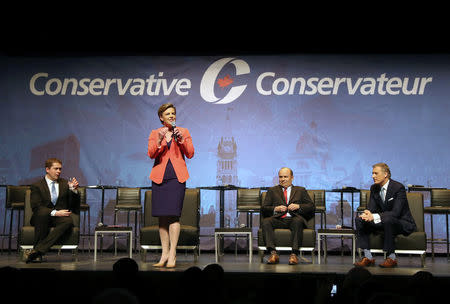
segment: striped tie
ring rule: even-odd
[[[57,198],[56,188],[55,185],[55,181],[52,182],[51,193],[51,200],[53,204],[56,204]]]

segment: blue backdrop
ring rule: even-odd
[[[187,164],[191,176],[187,183],[188,187],[210,186],[220,184],[233,184],[245,187],[271,186],[277,182],[277,170],[284,165],[294,170],[294,183],[312,189],[328,189],[345,186],[367,189],[371,183],[371,165],[381,161],[390,164],[393,178],[403,183],[442,187],[449,186],[449,139],[450,55],[343,55],[321,54],[317,55],[286,55],[221,57],[217,56],[119,57],[1,57],[1,89],[5,93],[1,99],[0,177],[3,184],[24,184],[34,181],[44,174],[43,163],[48,156],[55,156],[63,159],[63,176],[77,176],[82,185],[102,184],[130,186],[150,186],[149,176],[153,161],[147,157],[147,140],[151,130],[161,126],[156,111],[162,103],[171,102],[177,107],[177,125],[188,128],[193,138],[196,154]],[[202,196],[202,215],[217,211],[217,196],[212,192]],[[228,202],[227,212],[233,213],[233,204]],[[214,215],[215,220],[204,226],[214,226],[218,219]]]

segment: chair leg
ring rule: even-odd
[[[199,253],[200,249],[199,250],[199,245],[195,247],[194,250],[194,261],[197,262],[198,262]]]
[[[426,252],[420,255],[421,257],[421,265],[423,269],[425,266],[426,260]]]
[[[115,234],[113,234],[114,240],[114,254],[117,255],[117,235]],[[118,213],[116,209],[115,208],[114,217],[114,225],[116,225],[117,221],[117,213]]]
[[[447,253],[447,259],[449,259],[449,230],[448,226],[449,228],[448,219],[448,213],[446,213],[446,237]]]
[[[7,219],[8,207],[7,209],[5,205],[5,211],[3,224],[2,237],[2,244],[1,251],[3,254],[4,245],[3,247],[4,241],[4,240],[7,234],[6,233],[6,225]]]
[[[11,254],[11,249],[12,233],[12,226],[14,211],[14,209],[11,209],[10,214],[10,223],[9,227],[8,244],[8,254]]]
[[[142,248],[140,250],[141,261],[144,262],[146,262],[146,256],[147,250]]]
[[[260,262],[263,263],[264,261],[264,251],[262,250],[258,250],[259,258],[260,258]]]
[[[434,237],[433,220],[433,214],[430,214],[431,233],[431,241],[432,257],[432,261],[434,261]]]
[[[136,253],[137,247],[137,236],[138,220],[138,212],[136,209],[135,214],[135,221],[134,242],[134,249]]]
[[[88,242],[88,252],[90,253],[91,244],[90,241],[90,226],[91,228],[90,223],[90,209],[88,209],[88,230],[87,234]]]
[[[21,208],[20,210],[19,208],[18,213],[17,226],[16,243],[16,251],[18,255],[19,253],[19,233],[21,225],[19,224],[21,224],[21,220],[23,217],[21,216],[22,212]]]

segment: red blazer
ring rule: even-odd
[[[162,183],[167,163],[169,159],[170,159],[175,171],[177,178],[180,183],[184,183],[189,177],[189,176],[185,160],[185,156],[190,159],[194,156],[194,149],[191,136],[187,128],[177,127],[183,135],[183,143],[173,141],[169,150],[166,140],[162,140],[160,149],[157,147],[158,135],[159,130],[164,127],[160,128],[152,131],[149,136],[148,143],[148,156],[152,159],[156,159],[149,178],[154,182],[158,184]]]

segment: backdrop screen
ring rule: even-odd
[[[30,184],[44,175],[44,160],[53,156],[63,160],[63,177],[77,177],[81,185],[151,186],[149,175],[154,161],[147,156],[147,141],[151,130],[162,126],[156,113],[160,105],[169,101],[177,107],[177,125],[190,129],[196,154],[187,163],[190,177],[186,184],[188,188],[229,184],[244,187],[272,186],[277,183],[277,170],[284,165],[293,169],[295,184],[311,189],[330,189],[348,186],[365,189],[370,188],[372,164],[384,161],[390,166],[393,178],[405,184],[445,187],[449,185],[449,139],[450,57],[446,55],[320,55],[235,56],[99,57],[0,57],[2,90],[1,109],[0,175],[2,184]],[[201,208],[204,231],[217,226],[218,193],[202,189]],[[233,221],[235,217],[235,194],[231,190],[226,196],[225,215]],[[334,206],[339,198],[330,192],[327,196],[327,207],[331,217],[335,214]],[[114,193],[106,193],[106,209],[113,205]],[[91,215],[96,221],[100,204],[93,203]],[[91,198],[98,203],[100,191],[92,190]]]

